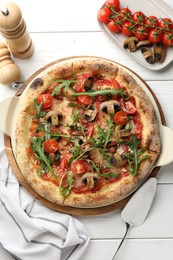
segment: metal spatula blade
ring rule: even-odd
[[[133,195],[124,208],[121,213],[121,217],[126,224],[126,231],[124,236],[117,250],[112,259],[113,260],[118,260],[120,256],[122,248],[122,246],[124,242],[130,227],[133,227],[141,225],[145,220],[148,214],[150,208],[153,201],[156,189],[157,183],[157,182],[156,178],[150,178],[149,180],[145,182],[137,192]]]

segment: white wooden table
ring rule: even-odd
[[[146,69],[138,64],[121,51],[104,35],[99,26],[97,20],[97,13],[103,2],[102,0],[95,1],[91,0],[84,1],[80,0],[65,0],[67,1],[53,0],[38,1],[32,0],[28,1],[20,0],[14,2],[19,5],[22,11],[23,17],[27,23],[27,27],[35,46],[35,51],[32,57],[26,60],[13,59],[20,68],[22,73],[22,80],[25,80],[36,71],[45,65],[60,58],[79,55],[93,55],[108,58],[116,61],[132,69],[145,80],[155,93],[162,107],[167,123],[168,127],[173,128],[173,62],[163,71],[156,72]],[[167,166],[162,167],[157,176],[158,184],[155,199],[147,219],[143,225],[131,229],[128,235],[125,248],[122,256],[122,260],[155,260],[173,260],[173,162]],[[120,214],[120,210],[116,210],[102,215],[77,217],[85,226],[91,238],[88,249],[82,259],[85,260],[109,260],[113,255],[125,231],[125,225],[121,219]],[[7,86],[0,86],[0,99],[15,94],[15,90]],[[173,0],[164,0],[168,5],[173,8]]]

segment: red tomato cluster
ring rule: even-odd
[[[153,45],[161,41],[162,41],[165,46],[173,46],[173,21],[169,18],[163,18],[159,19],[155,16],[147,16],[141,11],[137,11],[134,13],[128,8],[120,8],[120,0],[106,0],[105,5],[98,13],[98,19],[103,23],[107,24],[109,30],[114,33],[122,32],[126,37],[134,36],[138,38],[138,40],[144,40],[148,39]]]

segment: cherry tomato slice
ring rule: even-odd
[[[53,98],[49,93],[45,93],[45,94],[40,95],[37,99],[38,104],[42,103],[42,107],[43,109],[47,109],[51,107],[53,102]]]
[[[114,122],[118,125],[125,125],[128,121],[127,113],[124,111],[118,111],[114,116]]]
[[[79,103],[86,106],[90,104],[92,101],[93,100],[91,96],[83,95],[79,96],[78,95],[78,99]]]
[[[94,125],[89,125],[87,128],[87,132],[85,133],[88,138],[91,138],[93,134],[94,130]]]
[[[71,168],[71,171],[76,174],[83,174],[86,170],[87,166],[85,162],[86,161],[80,160],[75,160],[77,161],[73,161],[70,168]]]
[[[49,139],[45,141],[44,144],[44,149],[48,154],[53,153],[54,153],[58,150],[59,144],[56,140],[52,139]]]

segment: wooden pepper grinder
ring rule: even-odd
[[[2,42],[0,42],[0,83],[3,84],[9,84],[14,81],[18,81],[20,78],[20,71],[17,65],[13,63],[13,62],[11,59],[11,54],[6,44]]]
[[[17,5],[15,3],[11,2],[7,2],[3,4],[0,4],[0,30],[1,34],[5,39],[8,46],[13,55],[18,58],[25,59],[29,57],[33,54],[34,49],[32,41],[26,27],[26,23],[22,17],[21,11]]]

